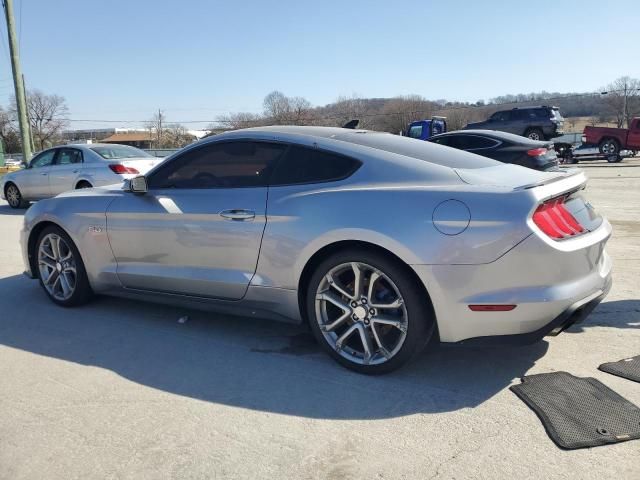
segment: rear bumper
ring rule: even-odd
[[[570,306],[553,320],[546,325],[535,331],[521,334],[488,336],[471,338],[456,343],[455,345],[476,346],[519,346],[532,344],[539,341],[546,336],[556,336],[566,329],[575,324],[582,322],[599,304],[607,296],[612,284],[611,277],[609,277],[603,291],[594,294]]]
[[[530,343],[552,332],[559,332],[570,324],[585,317],[609,291],[612,280],[612,262],[604,248],[611,231],[610,225],[605,219],[599,229],[578,238],[552,245],[535,233],[493,263],[474,265],[412,265],[415,271],[423,282],[431,298],[435,312],[441,343],[480,343],[480,337],[484,343]],[[517,305],[514,309],[507,311],[472,311],[468,305]]]

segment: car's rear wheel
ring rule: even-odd
[[[51,300],[59,305],[67,307],[81,305],[90,299],[92,292],[88,279],[83,261],[75,245],[69,236],[60,227],[50,226],[42,231],[37,242],[36,250],[37,272],[40,283]]]
[[[600,153],[609,156],[613,156],[619,154],[620,147],[617,141],[613,139],[605,139],[600,142],[599,147]]]
[[[544,136],[542,130],[535,128],[531,129],[530,129],[525,132],[525,137],[529,138],[529,139],[538,141],[542,141],[544,140]]]
[[[309,283],[306,298],[307,313],[312,330],[318,341],[329,354],[343,366],[361,373],[376,374],[389,372],[401,366],[422,350],[433,334],[435,323],[427,296],[407,270],[406,266],[377,252],[353,250],[346,250],[330,256],[317,267]]]
[[[76,189],[81,189],[90,188],[94,187],[87,181],[81,181],[76,185]]]
[[[14,183],[9,183],[5,188],[5,197],[10,207],[15,209],[24,208],[28,207],[28,202],[24,200],[20,191],[18,187]]]

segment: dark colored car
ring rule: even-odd
[[[495,112],[487,121],[472,123],[468,124],[464,129],[485,129],[496,130],[526,137],[533,140],[548,140],[563,134],[564,119],[561,115],[558,107],[541,106],[517,108]]]
[[[426,140],[432,142],[473,153],[505,163],[515,164],[538,170],[553,170],[558,168],[558,160],[552,142],[537,141],[509,133],[490,130],[458,130],[434,136]]]

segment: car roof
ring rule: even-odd
[[[482,136],[498,140],[505,141],[521,145],[531,145],[548,144],[549,142],[536,141],[528,138],[510,133],[495,130],[483,129],[466,129],[464,130],[458,130],[444,133],[433,136],[428,139],[430,141],[440,138],[463,135],[473,135]]]
[[[428,142],[385,132],[335,127],[303,126],[271,126],[236,130],[204,139],[194,145],[210,142],[223,141],[229,139],[247,139],[284,141],[302,145],[323,147],[348,155],[374,155],[384,161],[388,161],[390,155],[400,155],[408,159],[422,161],[441,167],[452,168],[480,168],[490,166],[494,166],[497,162],[484,157],[468,154],[459,150],[452,149]]]

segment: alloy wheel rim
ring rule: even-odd
[[[381,270],[361,262],[351,262],[338,265],[333,268],[324,276],[317,289],[315,301],[316,320],[327,343],[341,356],[351,362],[362,365],[375,365],[385,363],[394,357],[401,349],[406,339],[408,324],[408,316],[404,300],[394,282]]]
[[[533,132],[529,134],[529,138],[533,140],[539,140],[540,138],[539,134],[537,132]]]
[[[11,185],[7,188],[7,199],[8,203],[12,206],[17,206],[20,202],[20,196],[19,192],[15,186]]]
[[[72,251],[69,245],[61,236],[52,233],[45,236],[41,242],[38,251],[38,261],[40,276],[47,292],[55,299],[63,301],[69,299],[75,291],[77,282],[77,272],[75,259]]]
[[[608,142],[604,144],[603,148],[603,152],[606,154],[611,154],[615,153],[615,149],[612,143],[610,142]]]

